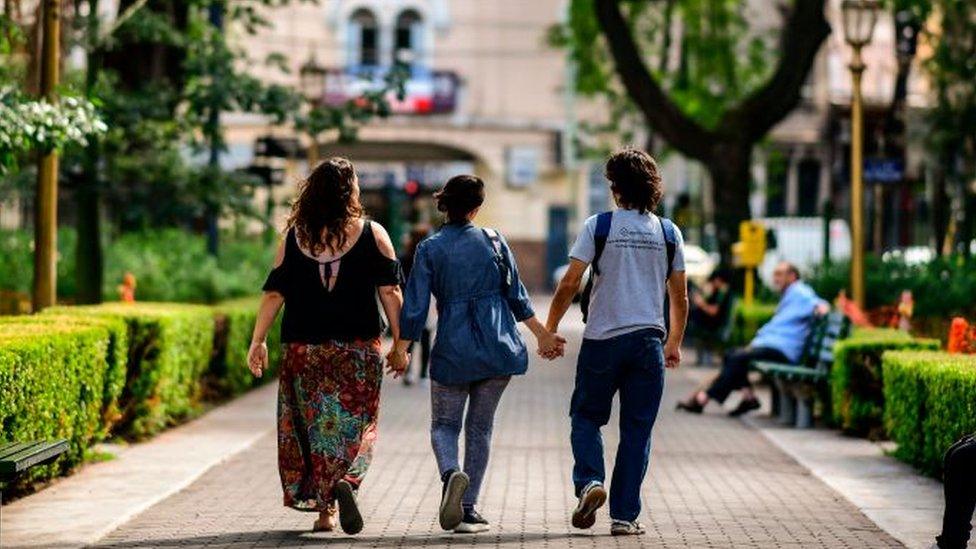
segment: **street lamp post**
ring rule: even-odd
[[[852,299],[863,308],[865,301],[864,270],[863,169],[863,123],[861,79],[865,66],[860,52],[871,40],[878,13],[878,3],[874,0],[845,0],[842,4],[843,27],[846,41],[852,48],[853,52],[849,67],[852,75],[851,132],[851,268],[850,270]]]
[[[299,83],[302,93],[311,104],[311,108],[318,106],[324,92],[327,70],[318,64],[313,50],[310,55],[309,59],[300,67],[299,73],[300,83]],[[308,170],[313,169],[318,160],[319,156],[317,136],[310,133],[310,142],[307,156]]]

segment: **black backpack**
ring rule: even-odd
[[[580,298],[580,306],[583,316],[583,322],[587,321],[590,300],[595,277],[600,275],[599,260],[605,247],[610,231],[613,211],[600,213],[597,217],[594,238],[595,251],[591,266],[592,271]],[[677,239],[674,224],[668,219],[657,216],[664,236],[667,256],[667,268],[666,281],[670,277],[677,245]],[[664,294],[664,314],[666,330],[669,327],[669,297],[666,288]]]

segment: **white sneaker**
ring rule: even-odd
[[[645,529],[638,521],[631,521],[613,520],[611,527],[611,533],[613,536],[632,535],[641,535],[645,533]]]
[[[607,492],[601,482],[593,481],[585,486],[580,495],[578,504],[572,515],[572,524],[575,528],[582,529],[586,529],[591,528],[594,524],[596,519],[595,515],[597,510],[604,505],[607,499]]]

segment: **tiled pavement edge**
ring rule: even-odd
[[[747,425],[714,413],[699,417],[674,413],[674,402],[694,385],[686,373],[671,373],[655,436],[651,469],[644,489],[646,537],[610,538],[605,510],[593,531],[576,533],[569,525],[569,513],[575,503],[570,485],[567,404],[573,380],[573,361],[566,359],[552,364],[533,361],[529,375],[514,381],[503,400],[496,429],[494,451],[480,507],[493,526],[490,533],[468,537],[439,532],[435,516],[440,489],[428,441],[429,400],[425,387],[406,387],[388,380],[384,388],[380,435],[375,461],[362,490],[361,501],[367,525],[360,536],[308,533],[313,516],[283,509],[275,466],[275,438],[270,434],[104,538],[99,545],[119,547],[207,546],[212,547],[265,547],[315,545],[386,547],[489,545],[509,547],[601,547],[612,545],[631,547],[901,547],[900,543],[879,529],[854,506]],[[580,325],[567,330],[572,349],[578,348]],[[614,429],[607,429],[607,447],[614,447]]]
[[[886,454],[894,447],[891,442],[874,442],[859,438],[845,436],[836,430],[824,428],[800,430],[782,426],[769,416],[769,391],[760,386],[757,394],[764,404],[762,410],[745,418],[746,423],[757,429],[771,442],[848,500],[880,527],[911,549],[930,548],[940,528],[944,503],[941,483],[933,479],[920,475],[911,467]],[[694,368],[683,371],[689,378],[701,383],[714,376],[716,370],[708,368]],[[709,413],[721,413],[714,406],[709,409]]]
[[[0,508],[0,547],[34,546],[53,547],[74,547],[94,542],[139,513],[190,484],[216,464],[251,445],[275,427],[269,420],[274,414],[276,385],[269,384],[210,412],[185,425],[170,430],[147,442],[120,448],[116,460],[87,465],[73,475],[59,480],[44,490]]]

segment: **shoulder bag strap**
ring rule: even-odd
[[[502,290],[503,294],[507,294],[512,282],[511,277],[511,270],[506,256],[503,252],[501,238],[496,230],[489,228],[482,228],[482,232],[488,239],[493,249],[496,262],[502,274]]]

